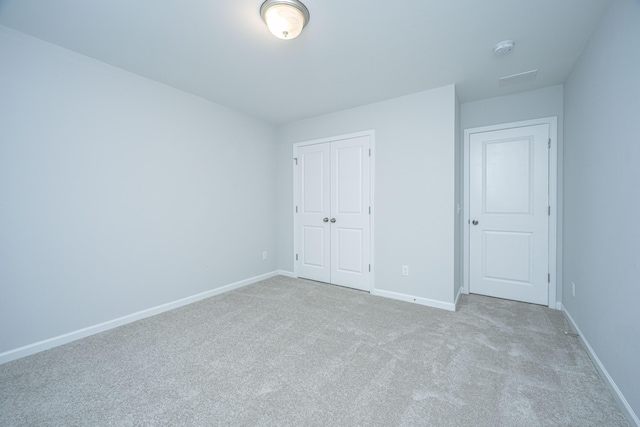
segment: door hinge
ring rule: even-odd
[[[367,150],[369,151],[369,157],[371,157],[371,149]]]
[[[369,205],[369,216],[371,213],[371,208]]]
[[[548,283],[550,283],[550,273],[548,273]]]
[[[298,206],[295,207],[295,212],[298,213]]]
[[[298,254],[296,254],[296,261],[298,261]]]
[[[548,148],[551,148],[551,140],[549,137],[548,142]]]
[[[298,163],[298,159],[296,158],[294,158],[295,164],[297,167]]]
[[[371,272],[371,265],[369,264],[368,268],[369,266],[369,272]]]
[[[548,216],[552,215],[551,214],[551,208],[552,207],[548,206]]]

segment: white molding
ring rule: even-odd
[[[559,204],[563,203],[557,198],[558,188],[558,141],[557,116],[544,119],[549,121],[549,130],[551,143],[549,161],[549,191],[548,195],[551,212],[549,219],[549,254],[548,256],[550,280],[548,292],[548,307],[554,309],[557,307],[557,295],[558,283],[563,279],[557,275],[557,264],[558,256],[557,252],[558,236],[557,230],[558,220],[558,213],[561,208]]]
[[[296,147],[312,145],[320,144],[328,142],[332,142],[338,140],[342,140],[356,138],[364,136],[373,136],[375,132],[372,128],[371,130],[368,130],[357,132],[327,137],[318,139],[299,142],[292,144]]]
[[[460,298],[463,293],[463,289],[460,287],[458,290],[456,297],[454,299],[454,311],[456,311],[458,310],[458,306],[460,299]]]
[[[293,219],[292,223],[293,231],[293,252],[292,254],[294,270],[293,268],[294,277],[297,278],[298,276],[298,263],[296,259],[296,253],[298,244],[297,217],[295,209],[297,200],[297,192],[298,188],[297,181],[297,144],[292,144],[292,174],[293,186],[292,211]]]
[[[108,321],[61,335],[0,353],[0,364],[5,363],[49,349],[55,347],[62,345],[99,333],[180,307],[208,298],[268,279],[276,276],[280,274],[285,275],[279,271],[272,272],[246,279],[211,290],[164,304],[127,315]]]
[[[370,195],[369,202],[371,207],[370,224],[369,264],[371,265],[371,270],[369,276],[369,292],[373,293],[375,289],[375,271],[374,256],[375,252],[374,247],[374,223],[376,210],[374,201],[375,187],[375,159],[376,155],[375,144],[375,129],[368,130],[318,139],[294,143],[292,147],[292,158],[297,158],[297,153],[298,147],[313,145],[348,139],[356,138],[368,135],[371,152],[369,174],[369,181]],[[297,177],[295,163],[293,169],[293,199],[292,208],[294,217],[293,224],[293,255],[294,271],[292,277],[298,278],[298,264],[295,258],[298,247],[297,217],[295,213],[295,208],[297,200]]]
[[[371,129],[363,133],[369,135],[369,140],[371,152],[369,174],[369,189],[370,187],[369,201],[371,209],[370,221],[369,225],[370,229],[369,262],[371,267],[370,271],[369,282],[371,293],[375,288],[375,261],[374,257],[375,253],[374,247],[375,239],[375,215],[376,213],[374,196],[375,194],[375,161],[376,157],[375,138],[375,130]]]
[[[627,419],[632,426],[635,422],[635,425],[640,427],[640,420],[612,378],[592,347],[586,339],[578,326],[564,306],[562,306],[562,311],[573,329],[577,332],[580,342],[586,350],[589,356],[599,372],[605,383],[614,396],[622,410],[625,414]]]
[[[449,311],[456,311],[456,305],[453,303],[449,303],[441,301],[424,298],[395,292],[382,290],[378,289],[373,289],[371,292],[372,295],[384,297],[407,302],[418,304],[434,308],[443,309]]]
[[[291,271],[281,270],[277,270],[276,272],[278,276],[279,275],[291,278],[296,278],[296,277],[295,273]]]
[[[557,290],[559,278],[557,276],[557,226],[559,206],[560,201],[557,200],[558,148],[557,116],[543,118],[465,129],[463,143],[463,216],[462,220],[463,250],[462,254],[463,274],[463,292],[468,294],[470,290],[469,283],[470,279],[469,264],[470,259],[469,248],[470,243],[468,222],[470,218],[469,198],[470,194],[470,134],[544,124],[549,124],[549,136],[551,143],[549,158],[549,191],[548,195],[551,212],[549,219],[549,267],[550,281],[548,289],[548,308],[557,309]]]

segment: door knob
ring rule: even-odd
[[[478,225],[479,222],[478,221],[474,219],[472,222],[473,225]]]
[[[325,221],[325,223],[329,221],[329,219],[325,217],[323,220],[324,223]]]
[[[333,223],[337,222],[336,221],[335,217],[334,219],[333,217],[330,221]]]

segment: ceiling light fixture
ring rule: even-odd
[[[281,39],[289,40],[297,37],[308,22],[310,17],[309,12],[305,5],[297,0],[267,0],[261,5],[260,12],[262,18],[273,35]]]

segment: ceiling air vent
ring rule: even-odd
[[[538,70],[533,70],[525,72],[499,78],[499,86],[509,86],[523,83],[535,80],[536,79]]]

